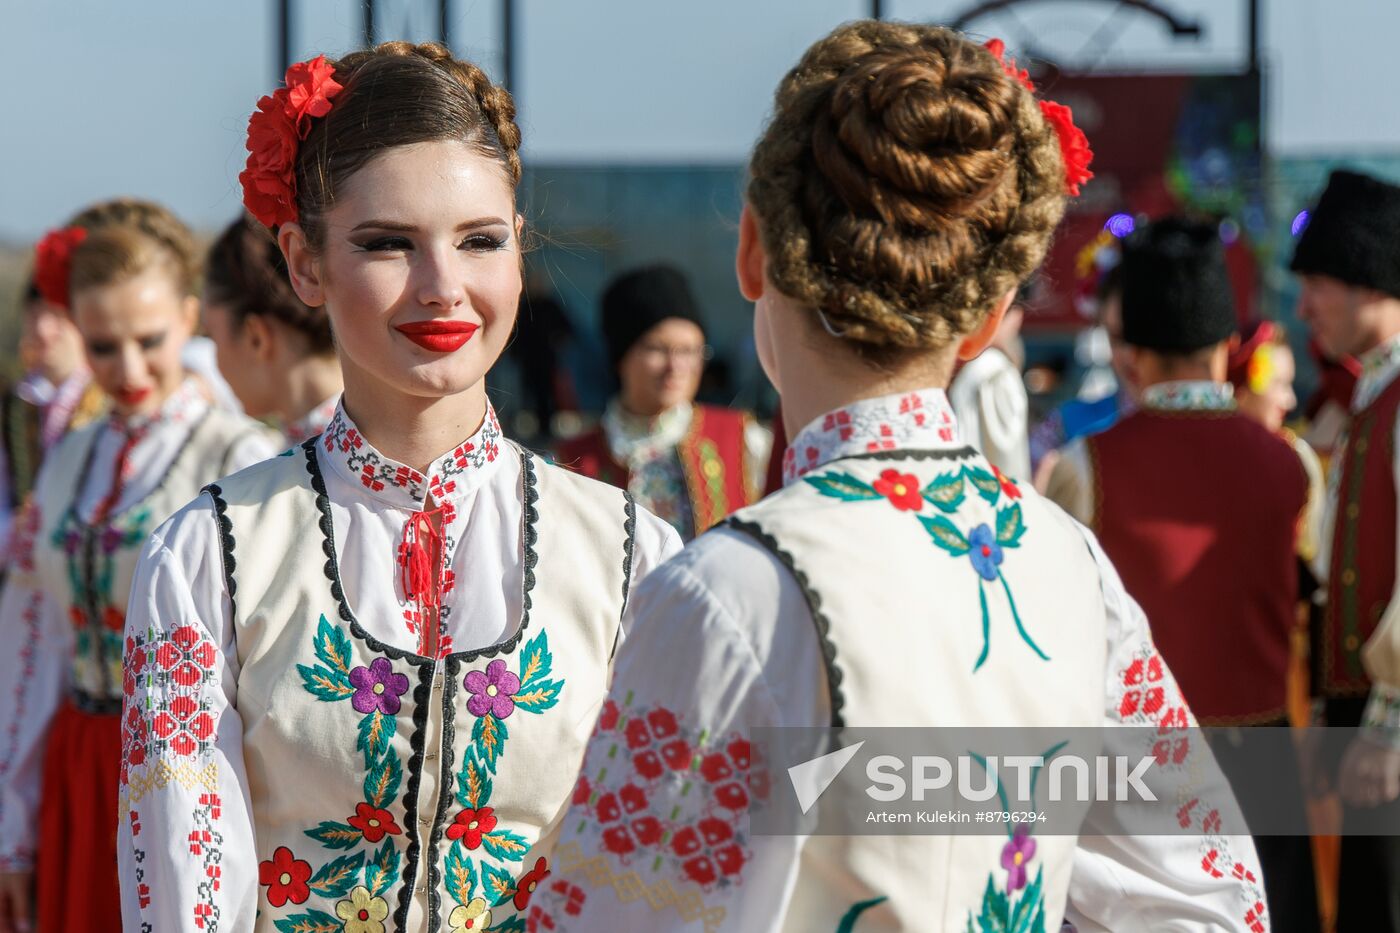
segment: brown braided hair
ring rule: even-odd
[[[129,279],[154,266],[165,267],[181,296],[196,295],[200,273],[200,260],[193,235],[187,226],[165,207],[154,202],[132,198],[119,198],[98,203],[85,209],[70,220],[68,226],[82,227],[90,233],[74,251],[70,274],[70,289],[75,292],[82,288],[115,284]]]
[[[515,104],[509,92],[492,82],[478,65],[456,58],[441,44],[394,41],[349,54],[334,62],[334,79],[344,86],[327,115],[312,121],[310,132],[298,148],[295,167],[298,215],[311,246],[319,249],[324,237],[323,217],[348,179],[374,157],[389,148],[431,141],[458,140],[474,145],[481,154],[500,162],[513,189],[521,179],[520,132],[515,122]]]
[[[780,291],[817,312],[866,359],[885,365],[908,352],[944,348],[975,328],[998,298],[1024,281],[1042,261],[1066,203],[1065,171],[1055,130],[1045,120],[1033,95],[986,49],[954,31],[940,27],[861,21],[844,25],[811,47],[775,91],[775,113],[753,152],[747,198],[758,219],[771,280]]]

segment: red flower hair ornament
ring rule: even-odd
[[[295,161],[299,144],[309,133],[312,119],[324,116],[331,111],[331,101],[344,87],[334,80],[334,67],[321,55],[311,60],[292,65],[285,74],[285,86],[260,99],[249,121],[246,147],[249,152],[246,169],[239,176],[245,207],[254,218],[270,228],[297,220],[295,177]]]
[[[37,243],[34,274],[35,284],[46,302],[66,309],[69,305],[70,278],[73,252],[87,237],[88,231],[84,228],[75,226],[51,231]]]
[[[1039,99],[1038,103],[1044,118],[1056,132],[1065,168],[1065,185],[1067,194],[1074,198],[1080,194],[1081,186],[1094,176],[1089,169],[1093,156],[1087,137],[1081,129],[1074,124],[1071,108],[1050,100]],[[1016,62],[1005,55],[1005,45],[1002,40],[994,38],[985,43],[985,48],[1002,64],[1006,74],[1021,83],[1029,92],[1034,93],[1036,89],[1026,70],[1017,68]]]

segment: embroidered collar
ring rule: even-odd
[[[949,448],[962,445],[955,415],[943,389],[929,388],[911,392],[861,400],[817,418],[797,433],[783,455],[783,484],[789,484],[812,470],[838,458],[884,450]]]
[[[296,420],[285,426],[284,433],[288,442],[293,445],[297,445],[318,434],[322,433],[333,418],[339,406],[340,397],[338,394],[327,399]]]
[[[380,453],[368,443],[345,411],[342,402],[337,405],[334,415],[322,434],[322,447],[326,452],[332,468],[348,482],[360,484],[372,495],[391,504],[416,511],[422,509],[430,492],[437,504],[456,500],[480,485],[487,474],[487,469],[498,460],[501,433],[494,409],[488,399],[485,418],[479,429],[455,448],[434,461],[427,476]]]
[[[144,434],[158,423],[169,424],[192,424],[206,414],[210,407],[210,401],[204,387],[196,376],[188,375],[156,411],[149,414],[123,417],[113,412],[110,416],[109,425],[115,430],[129,436]]]
[[[693,406],[687,402],[668,410],[653,418],[635,415],[625,410],[617,398],[608,403],[601,422],[610,450],[619,463],[625,464],[649,460],[679,444],[689,429],[693,418]]]
[[[1147,409],[1169,411],[1232,411],[1235,407],[1232,384],[1218,383],[1207,380],[1166,381],[1146,388],[1142,393],[1141,406]]]
[[[1400,334],[1362,355],[1361,360],[1363,370],[1353,395],[1352,410],[1359,411],[1370,405],[1375,399],[1400,373]]]

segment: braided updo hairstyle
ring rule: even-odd
[[[747,198],[758,218],[771,280],[781,292],[815,310],[866,359],[885,364],[909,351],[941,349],[975,328],[999,298],[1025,280],[1042,261],[1066,203],[1065,170],[1055,129],[1046,122],[1034,97],[991,52],[954,31],[938,27],[865,21],[844,25],[812,46],[776,90],[774,115],[753,152]]]
[[[298,147],[295,169],[298,217],[312,248],[320,248],[324,237],[323,218],[350,177],[378,154],[393,147],[433,141],[458,140],[472,144],[479,153],[499,162],[513,190],[520,180],[520,132],[515,122],[515,104],[509,92],[492,82],[478,66],[456,58],[441,44],[397,41],[380,44],[373,49],[351,53],[334,62],[334,79],[344,87],[326,116],[312,122],[310,132]]]
[[[118,198],[96,204],[77,214],[67,226],[85,228],[89,234],[73,251],[68,285],[73,292],[90,287],[118,284],[155,267],[167,272],[181,297],[196,294],[200,271],[199,257],[191,230],[168,209],[154,202],[131,198]]]

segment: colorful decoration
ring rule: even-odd
[[[246,147],[249,152],[246,169],[239,176],[245,206],[255,219],[269,227],[297,221],[295,162],[299,144],[309,133],[311,119],[325,116],[331,109],[331,101],[343,88],[334,78],[334,67],[321,55],[309,61],[292,65],[285,74],[285,86],[260,99],[249,121]]]

